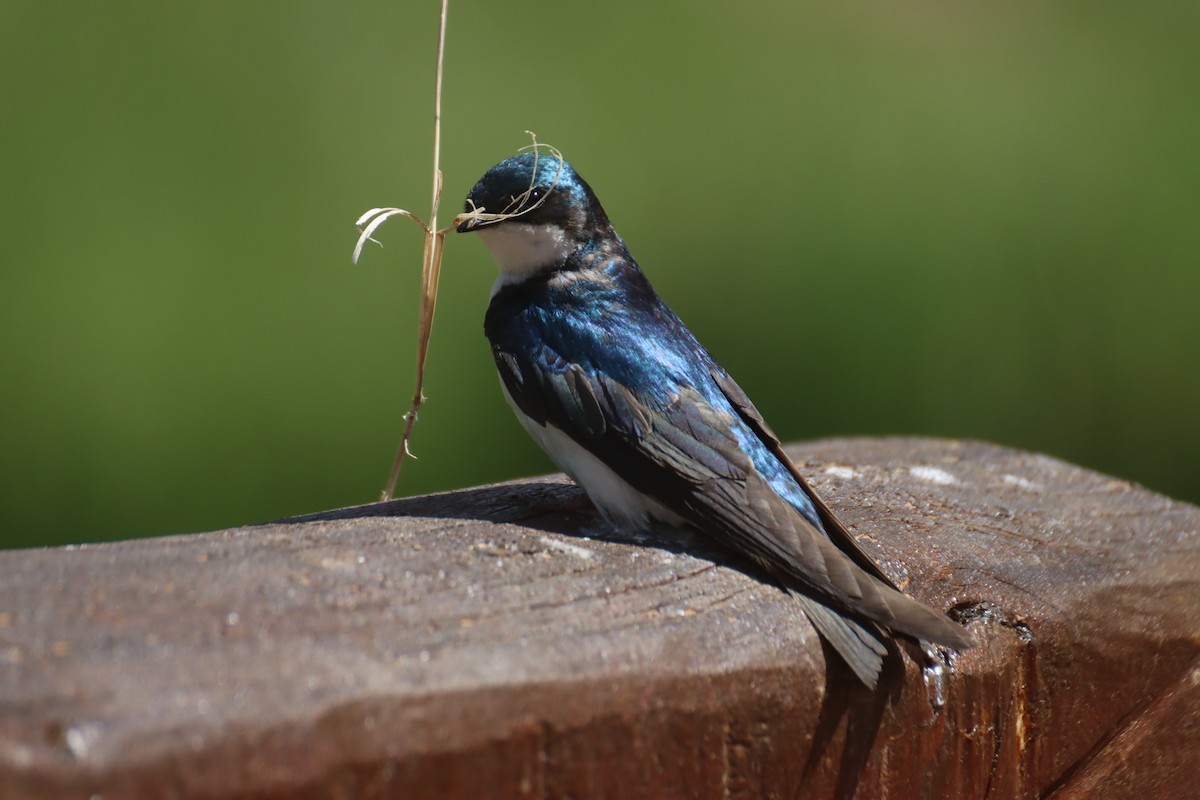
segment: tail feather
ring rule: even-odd
[[[879,634],[855,620],[845,617],[804,594],[792,591],[792,596],[798,600],[806,615],[820,634],[834,649],[860,680],[870,689],[875,690],[884,659],[888,652]]]
[[[892,618],[882,623],[888,630],[908,635],[916,639],[938,644],[957,650],[965,650],[976,646],[977,642],[967,629],[945,615],[906,595],[880,583],[878,589],[889,607]]]

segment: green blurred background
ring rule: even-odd
[[[450,8],[443,153],[447,221],[482,171],[527,143],[526,128],[559,147],[593,186],[650,278],[788,439],[897,433],[980,438],[1051,454],[1200,501],[1198,248],[1200,237],[1200,7],[1194,3],[720,2],[489,3],[458,0]],[[428,209],[432,79],[437,3],[206,0],[200,4],[15,2],[0,5],[2,337],[0,348],[0,545],[27,546],[215,529],[375,499],[389,466],[412,384],[420,246],[415,226],[390,222],[358,268],[350,265],[354,218],[373,205]],[[399,490],[408,495],[552,470],[503,403],[480,325],[495,271],[481,244],[465,237],[449,241],[423,414]]]

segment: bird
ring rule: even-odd
[[[484,322],[505,397],[524,428],[555,464],[579,485],[609,524],[641,532],[661,527],[694,529],[753,563],[798,601],[812,624],[863,684],[875,689],[892,637],[963,650],[976,644],[966,627],[901,592],[812,489],[745,392],[658,295],[627,248],[589,184],[560,155],[535,148],[497,163],[471,189],[454,229],[477,234],[499,268]]]

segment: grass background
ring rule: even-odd
[[[1138,7],[1116,2],[900,3],[718,2],[489,3],[455,0],[450,11],[444,114],[445,219],[485,169],[526,143],[525,128],[559,147],[596,189],[626,241],[663,295],[735,375],[785,439],[901,433],[986,439],[1060,456],[1192,501],[1200,500],[1198,249],[1200,242],[1200,6],[1171,0]],[[420,243],[415,227],[390,223],[358,268],[349,263],[356,215],[375,204],[427,210],[436,3],[294,1],[56,4],[17,0],[0,6],[0,275],[0,546],[29,546],[213,529],[375,499],[389,465],[413,379]],[[407,495],[551,470],[503,404],[480,325],[495,271],[480,243],[463,237],[448,243],[424,411],[399,490]]]

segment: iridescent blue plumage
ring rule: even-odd
[[[559,373],[576,363],[592,381],[602,376],[635,390],[640,401],[652,412],[661,413],[679,393],[681,387],[691,387],[717,412],[728,416],[728,429],[770,486],[818,528],[823,529],[812,500],[767,446],[740,418],[716,382],[714,373],[729,378],[725,371],[651,288],[638,266],[626,252],[605,257],[595,279],[581,277],[563,286],[545,282],[529,282],[504,290],[495,297],[485,320],[485,331],[497,352],[535,354],[538,369]]]
[[[800,598],[811,620],[865,683],[873,686],[882,662],[886,630],[963,649],[973,643],[966,631],[942,615],[901,594],[812,491],[744,392],[654,291],[616,232],[591,189],[570,166],[556,158],[526,154],[508,159],[487,172],[470,193],[467,207],[519,215],[487,223],[465,222],[459,230],[478,230],[502,269],[484,323],[506,394],[525,427],[563,469],[584,487],[603,514],[619,523],[646,526],[659,522],[690,525],[758,562]]]

